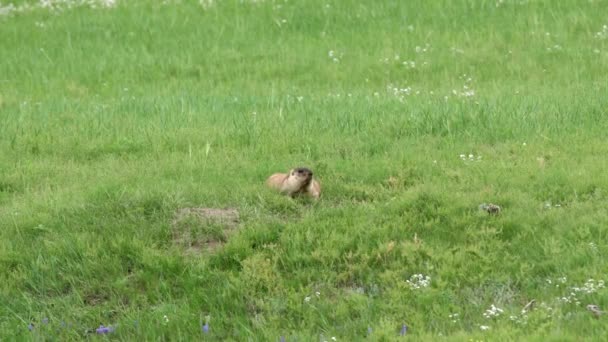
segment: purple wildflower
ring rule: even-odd
[[[99,328],[96,329],[96,332],[99,334],[105,334],[110,333],[114,331],[114,328],[110,326],[108,327],[106,327],[102,325],[100,325]]]
[[[371,335],[372,333],[372,328],[370,327],[368,327],[367,330],[368,335]]]
[[[209,325],[207,321],[202,327],[203,334],[204,333],[208,333],[209,331]]]
[[[285,342],[286,340],[284,336],[281,336],[280,338],[280,342]]]
[[[43,318],[42,321],[43,324],[48,324],[49,320],[48,318]]]
[[[407,326],[404,324],[403,324],[401,329],[400,331],[400,335],[402,336],[406,335],[407,331]]]
[[[34,329],[34,325],[31,323],[29,323],[28,326],[28,330],[31,331]]]

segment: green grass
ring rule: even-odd
[[[584,307],[592,303],[608,310],[608,290],[597,286],[608,270],[608,170],[606,71],[608,60],[607,1],[464,1],[216,1],[205,9],[196,1],[149,2],[120,0],[115,8],[76,7],[59,11],[37,8],[0,17],[0,340],[80,340],[101,324],[117,327],[108,337],[119,340],[252,340],[267,341],[358,340],[530,340],[534,341],[601,340],[608,334],[607,315],[596,320]],[[184,225],[191,235],[227,241],[215,252],[187,253],[171,231],[176,210],[185,207],[238,208],[241,220],[238,232],[227,235],[217,226]],[[309,166],[324,186],[320,202],[286,198],[265,188],[265,177],[299,165]],[[488,201],[502,206],[502,214],[490,217],[477,208]],[[415,288],[408,282],[417,273],[431,278],[429,287]],[[483,317],[493,304],[505,311],[496,318]],[[534,298],[537,307],[522,318],[522,307]],[[596,287],[576,290],[592,278]],[[403,323],[409,327],[406,338],[398,335]],[[209,321],[210,332],[203,335],[200,324]]]

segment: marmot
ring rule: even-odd
[[[276,173],[270,176],[266,182],[268,186],[292,197],[301,194],[307,194],[317,200],[320,196],[321,190],[320,183],[313,178],[313,172],[309,169],[305,167],[296,167],[298,168],[291,169],[288,174],[282,173]]]
[[[498,214],[501,212],[501,207],[497,205],[491,203],[489,204],[484,203],[480,205],[479,208],[491,214],[497,215]]]

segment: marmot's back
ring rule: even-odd
[[[267,180],[267,185],[272,188],[282,191],[283,185],[286,180],[287,180],[288,176],[287,174],[283,173],[275,173],[270,176]]]

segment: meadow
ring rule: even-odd
[[[608,314],[596,317],[585,308],[592,303],[608,310],[607,270],[608,236],[608,81],[608,0],[435,0],[431,1],[277,0],[129,1],[91,0],[0,1],[0,341],[140,340],[295,341],[575,341],[604,340],[608,333]],[[263,186],[268,175],[302,165],[310,167],[324,188],[320,201],[282,196]],[[238,224],[233,228],[194,219],[176,225],[176,213],[183,208],[233,209],[239,212]],[[489,215],[478,206],[491,202],[503,208],[499,215]]]

